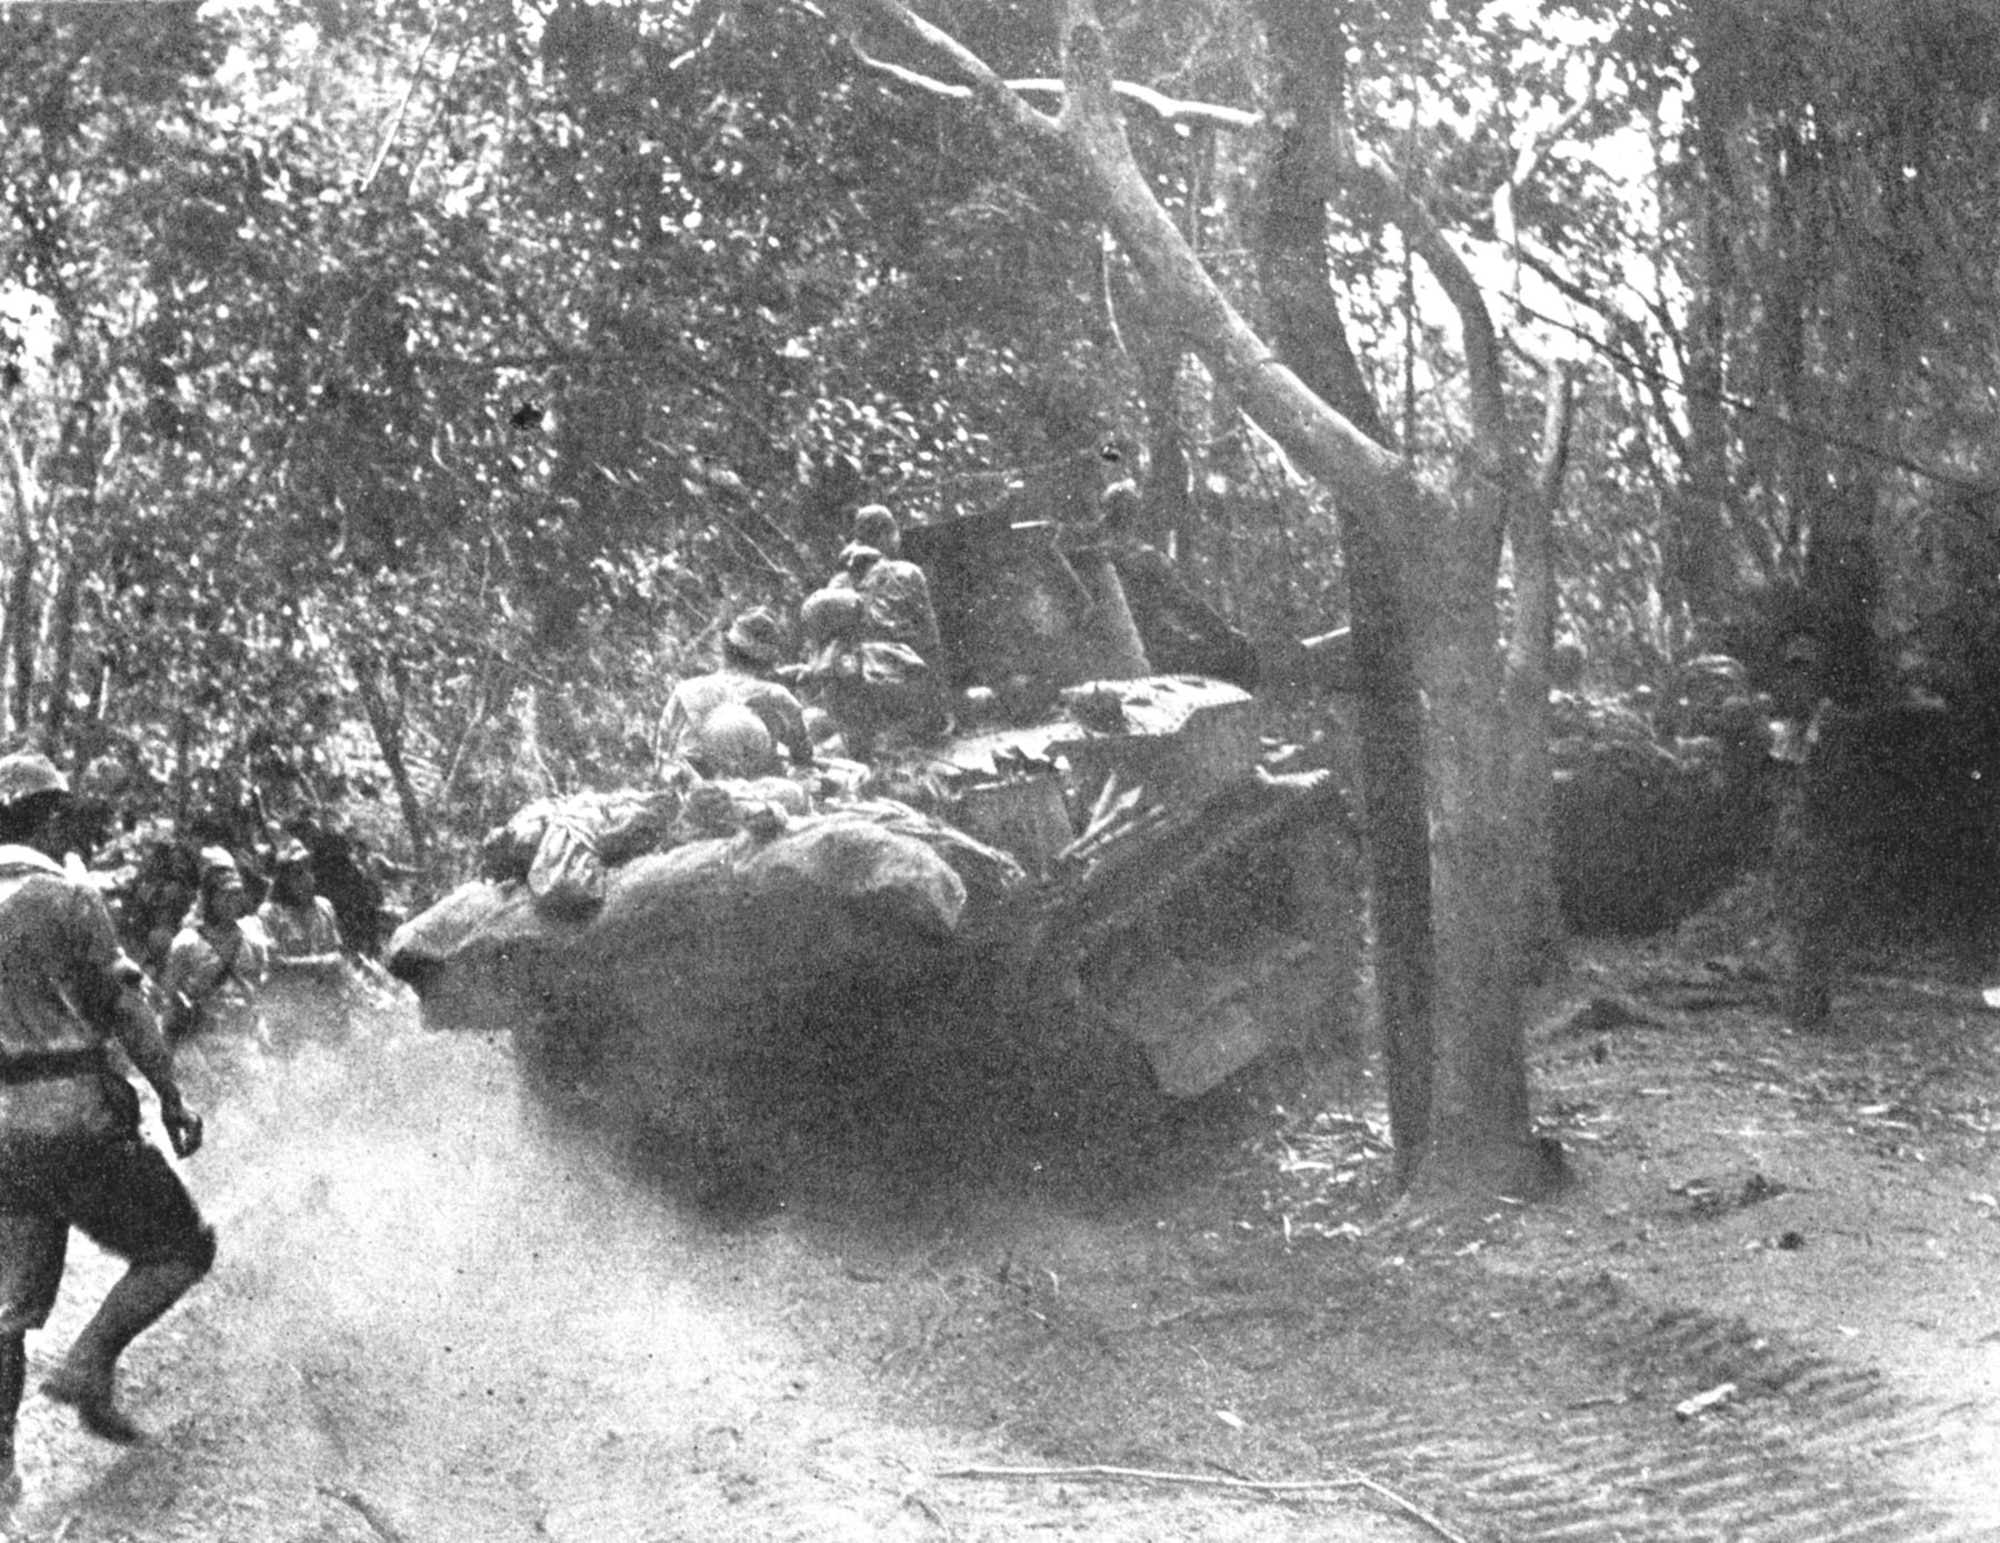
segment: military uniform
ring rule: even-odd
[[[305,905],[290,905],[270,897],[259,907],[256,919],[269,947],[271,963],[306,958],[320,958],[342,952],[343,944],[338,921],[331,902],[315,894]]]
[[[900,532],[892,514],[879,504],[857,512],[854,541],[842,552],[840,571],[806,603],[804,614],[814,652],[805,674],[840,727],[850,757],[869,759],[885,731],[900,729],[921,740],[936,736],[947,722],[939,673],[942,653],[940,633],[924,570],[900,557]]]
[[[167,1047],[141,993],[139,968],[121,951],[110,915],[94,888],[72,877],[40,846],[0,844],[0,1512],[18,1490],[12,1438],[25,1375],[24,1333],[44,1326],[58,1291],[71,1226],[130,1264],[44,1390],[76,1408],[92,1433],[123,1442],[139,1434],[113,1404],[115,1361],[131,1339],[170,1307],[213,1264],[215,1238],[171,1163],[141,1136],[139,1097],[111,1057],[120,1047],[159,1093],[162,1118],[180,1156],[192,1155],[201,1142],[201,1123],[182,1103]],[[51,818],[19,813],[41,798],[67,794],[67,785],[41,756],[0,757],[0,814],[26,839],[45,842]]]
[[[765,725],[771,745],[785,747],[795,768],[810,764],[812,751],[801,705],[789,688],[751,673],[726,667],[718,671],[684,680],[675,688],[662,715],[658,736],[660,762],[688,761],[707,772],[704,730],[720,709],[731,707],[745,708]],[[731,770],[754,776],[777,769],[770,766]]]
[[[46,1322],[63,1271],[67,1228],[73,1224],[105,1249],[133,1260],[213,1251],[208,1231],[181,1180],[158,1150],[141,1139],[138,1095],[107,1054],[117,1036],[98,1026],[116,1017],[114,997],[139,985],[139,969],[120,951],[110,917],[96,891],[68,879],[59,865],[30,848],[0,845],[0,1335],[38,1328]]]
[[[202,853],[202,885],[198,898],[171,944],[159,984],[166,1002],[165,1027],[169,1039],[177,1044],[198,1035],[254,1040],[261,1036],[256,1021],[256,997],[268,971],[270,943],[256,917],[218,915],[212,910],[217,883],[240,892],[241,880],[235,862],[224,849],[210,848]]]
[[[346,987],[349,977],[341,930],[332,901],[314,892],[311,860],[303,844],[292,840],[279,850],[272,887],[254,918],[266,956],[267,974],[259,993],[259,1016],[269,1043],[281,1049],[303,1040],[342,1041],[352,1028]]]
[[[785,642],[777,616],[759,606],[738,617],[723,637],[723,658],[718,670],[681,681],[671,694],[656,732],[656,758],[663,774],[676,763],[690,764],[703,776],[757,777],[777,773],[776,748],[784,748],[795,770],[812,762],[812,746],[801,703],[787,687],[766,675],[785,656]]]

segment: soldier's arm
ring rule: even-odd
[[[656,727],[654,739],[654,757],[656,772],[663,774],[679,756],[681,740],[687,728],[689,717],[683,695],[677,687],[670,697]]]
[[[88,940],[77,1007],[100,1031],[115,1039],[158,1096],[162,1120],[178,1155],[189,1156],[201,1143],[201,1121],[187,1108],[174,1073],[172,1052],[145,993],[143,971],[119,946],[110,919],[101,902],[93,896],[87,900],[83,921]]]
[[[132,1062],[160,1096],[163,1110],[181,1101],[174,1072],[172,1051],[146,998],[136,964],[122,958],[97,1015],[100,1026],[116,1039]]]
[[[794,768],[805,768],[813,763],[813,749],[810,734],[805,721],[803,709],[796,698],[788,692],[781,694],[775,693],[768,699],[775,711],[776,722],[770,724],[774,739],[786,749]]]
[[[876,604],[871,608],[878,631],[889,640],[902,643],[916,651],[929,664],[934,663],[939,649],[939,633],[927,581],[921,570],[912,564],[902,564],[900,570],[888,575],[876,594]]]

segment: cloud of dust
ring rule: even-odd
[[[424,1033],[410,1009],[390,1015],[351,1042],[250,1064],[210,1102],[208,1147],[188,1165],[188,1179],[220,1235],[220,1257],[204,1309],[221,1327],[227,1399],[250,1409],[264,1404],[273,1422],[317,1429],[326,1469],[406,1474],[409,1486],[435,1485],[439,1470],[476,1475],[517,1463],[524,1440],[583,1442],[666,1430],[680,1397],[757,1351],[756,1331],[711,1306],[719,1262],[693,1222],[616,1171],[601,1147],[549,1132],[520,1094],[505,1045],[475,1037]]]

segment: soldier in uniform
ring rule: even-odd
[[[288,838],[278,849],[273,866],[270,890],[255,916],[270,944],[269,966],[273,979],[296,977],[328,985],[340,985],[344,976],[344,949],[340,926],[331,902],[317,893],[313,862],[307,848],[295,838]]]
[[[823,588],[807,599],[803,614],[814,655],[805,672],[840,731],[850,757],[869,760],[886,730],[900,730],[918,741],[935,738],[947,725],[941,681],[942,646],[927,579],[921,567],[902,558],[900,526],[888,507],[868,504],[855,514],[852,540],[841,554],[839,569]]]
[[[347,997],[348,965],[338,919],[331,901],[317,893],[313,860],[303,842],[288,836],[276,851],[269,891],[255,918],[269,946],[268,975],[261,997],[267,1029],[273,1045],[283,1049],[299,1039],[344,1040],[350,1027]]]
[[[723,637],[721,662],[715,671],[682,681],[675,688],[662,715],[657,736],[657,761],[663,773],[683,761],[704,776],[754,776],[776,771],[775,751],[780,746],[788,753],[793,770],[803,770],[813,759],[802,707],[794,693],[768,674],[785,657],[782,630],[774,614],[759,606],[738,617]],[[759,741],[746,720],[746,712],[765,728],[767,738]]]
[[[141,1136],[139,1097],[111,1057],[117,1046],[155,1089],[165,1130],[177,1156],[189,1157],[201,1146],[202,1121],[183,1101],[167,1046],[143,993],[141,971],[119,948],[112,920],[96,890],[64,870],[59,821],[69,784],[42,755],[0,756],[0,1510],[19,1495],[13,1443],[26,1372],[25,1334],[45,1324],[61,1279],[70,1227],[129,1264],[42,1391],[75,1409],[86,1429],[105,1440],[129,1444],[142,1434],[114,1401],[115,1369],[122,1351],[210,1270],[215,1237],[171,1164]]]
[[[172,944],[160,982],[166,1001],[164,1028],[169,1041],[177,1045],[195,1035],[247,1018],[268,968],[269,943],[255,918],[239,866],[226,848],[213,846],[202,849],[199,862],[200,876],[196,899]]]

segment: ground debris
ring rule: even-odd
[[[1389,1487],[1367,1476],[1352,1473],[1313,1480],[1264,1481],[1228,1476],[1145,1469],[1092,1464],[1069,1466],[997,1466],[975,1465],[940,1471],[936,1477],[964,1479],[1038,1479],[1145,1483],[1213,1488],[1278,1495],[1299,1494],[1338,1489],[1362,1489],[1383,1499],[1452,1543],[1467,1543],[1464,1537]]]
[[[1710,1178],[1696,1178],[1670,1186],[1670,1192],[1684,1196],[1689,1202],[1691,1212],[1698,1217],[1714,1217],[1770,1200],[1788,1193],[1790,1186],[1767,1177],[1760,1172],[1754,1172],[1738,1184]]]
[[[387,1518],[380,1507],[356,1491],[323,1485],[318,1487],[319,1493],[348,1507],[357,1513],[385,1543],[408,1543],[406,1535]]]
[[[1687,1421],[1723,1404],[1733,1398],[1738,1387],[1733,1381],[1722,1383],[1684,1400],[1675,1406],[1674,1413],[1678,1420]]]

